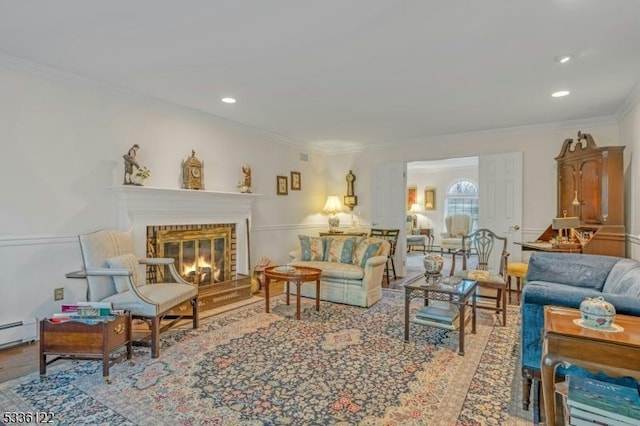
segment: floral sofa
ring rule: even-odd
[[[316,237],[299,235],[299,248],[290,252],[290,265],[314,267],[322,270],[320,298],[327,301],[365,307],[371,306],[380,300],[382,296],[382,278],[390,247],[388,241],[376,238],[348,236],[330,236]],[[302,296],[315,298],[315,286],[302,285],[301,290]],[[297,286],[291,286],[291,292],[295,294]]]
[[[539,380],[542,354],[542,331],[544,327],[544,305],[551,305],[578,308],[585,298],[602,296],[606,300],[614,305],[618,314],[640,316],[640,261],[624,258],[596,255],[537,252],[533,252],[530,258],[525,286],[522,293],[521,312],[521,350],[523,397],[523,409],[529,408],[532,379]],[[584,372],[572,370],[572,374],[585,374]],[[564,370],[560,369],[559,374],[566,374]]]

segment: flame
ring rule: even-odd
[[[183,262],[182,267],[182,276],[187,280],[193,282],[193,278],[198,274],[198,282],[203,281],[206,277],[208,271],[215,271],[218,269],[213,266],[211,262],[206,262],[205,256],[202,255],[198,257],[197,262]]]

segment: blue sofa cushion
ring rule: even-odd
[[[556,253],[536,252],[531,255],[529,263],[527,277],[527,282],[536,281],[542,281],[554,283],[567,284],[577,287],[588,288],[601,291],[609,273],[619,258],[607,256],[575,254],[563,254],[559,257]]]
[[[630,259],[621,259],[612,269],[608,277],[602,290],[606,299],[606,294],[614,294],[634,297],[635,298],[640,298],[640,264],[638,261]]]

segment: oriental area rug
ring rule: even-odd
[[[135,348],[132,360],[119,363],[110,368],[111,384],[103,381],[101,363],[93,361],[65,362],[49,366],[45,381],[37,373],[0,384],[0,406],[8,412],[51,412],[57,425],[205,425],[509,425],[532,424],[532,413],[520,411],[519,374],[519,319],[517,307],[510,309],[507,328],[494,323],[494,314],[480,310],[476,334],[467,334],[464,357],[457,354],[458,332],[412,324],[410,343],[404,343],[404,295],[403,291],[385,290],[383,299],[369,309],[323,302],[318,313],[312,300],[303,300],[302,320],[294,320],[295,305],[285,306],[283,296],[271,299],[272,313],[264,313],[264,302],[258,302],[204,319],[199,329],[179,328],[163,334],[160,357],[152,360],[147,349]],[[420,301],[413,300],[411,310],[420,309]]]

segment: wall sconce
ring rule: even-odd
[[[329,226],[329,233],[338,233],[339,224],[340,222],[337,213],[343,210],[339,197],[336,195],[329,195],[325,204],[323,208],[323,211],[329,214],[329,218],[328,222]]]
[[[417,215],[421,210],[420,204],[416,203],[414,203],[413,205],[412,203],[410,210],[409,210],[412,215],[412,226],[413,228],[417,228]]]

